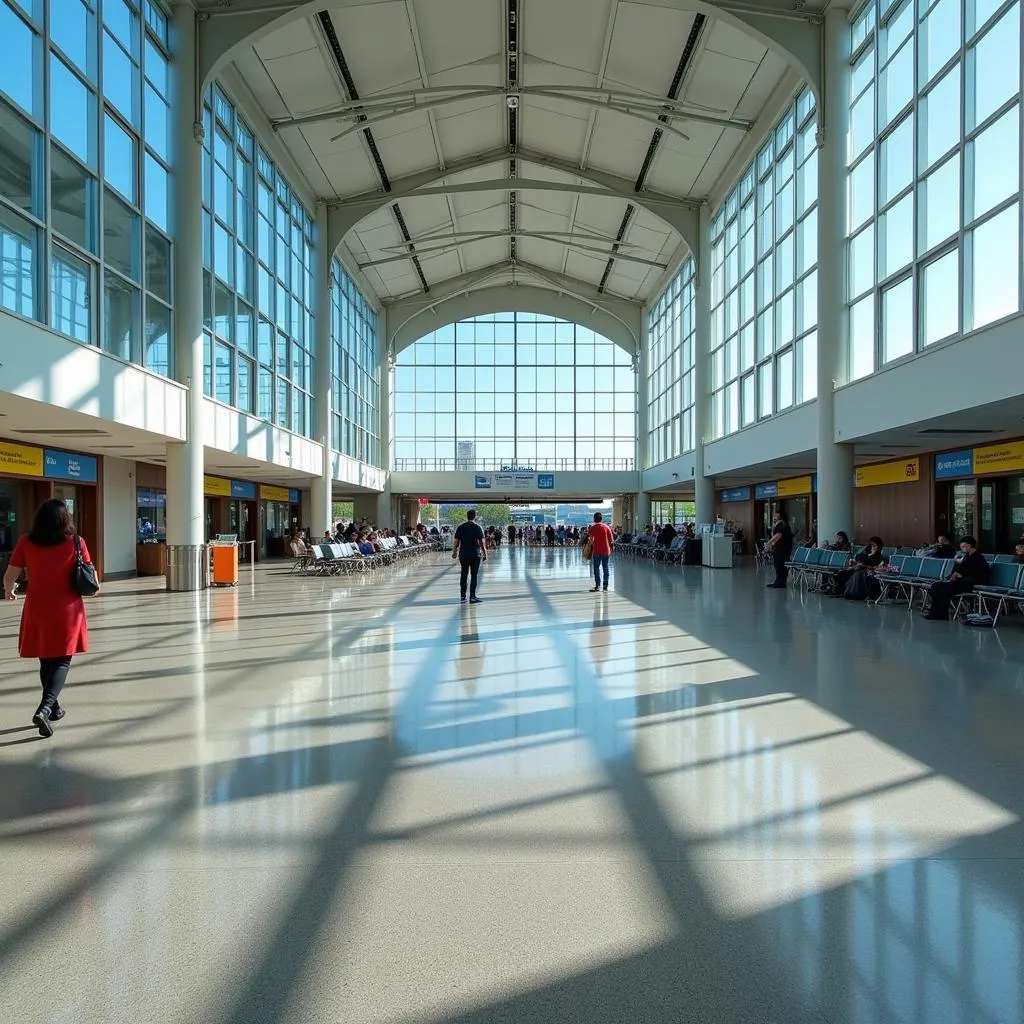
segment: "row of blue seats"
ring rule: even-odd
[[[299,573],[322,575],[338,575],[344,573],[361,572],[393,564],[399,558],[428,551],[438,551],[441,543],[432,540],[426,543],[416,542],[406,536],[394,538],[380,538],[377,542],[383,549],[372,554],[363,554],[356,543],[317,544],[313,546],[310,554],[298,555],[291,571]]]

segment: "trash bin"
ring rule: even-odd
[[[214,542],[211,546],[212,553],[213,571],[212,582],[214,586],[237,586],[239,581],[239,571],[238,544],[231,542]]]
[[[167,562],[166,587],[168,591],[182,592],[195,591],[206,588],[209,584],[209,575],[207,549],[205,545],[167,545]]]

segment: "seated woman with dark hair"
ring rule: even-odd
[[[835,539],[832,543],[828,545],[829,550],[838,551],[852,551],[852,545],[846,532],[842,531],[838,531]]]
[[[875,536],[870,539],[866,547],[855,556],[848,568],[840,571],[833,578],[833,589],[830,595],[838,597],[847,596],[847,587],[853,577],[860,572],[867,572],[880,566],[887,561],[883,554],[884,543],[880,537]]]

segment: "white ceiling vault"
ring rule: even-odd
[[[694,242],[695,210],[716,185],[787,71],[786,59],[734,23],[663,0],[329,0],[317,5],[248,0],[199,0],[213,21],[229,13],[299,7],[302,13],[234,47],[230,57],[312,188],[330,206],[332,227],[382,304],[461,294],[473,288],[515,282],[599,301],[604,297],[646,303]],[[794,6],[763,3],[745,6],[794,19]]]

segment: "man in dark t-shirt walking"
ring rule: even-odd
[[[480,566],[487,558],[485,535],[483,530],[476,521],[476,510],[468,510],[467,521],[460,525],[455,531],[452,558],[460,561],[460,587],[461,601],[465,602],[467,598],[467,577],[469,582],[469,600],[471,604],[481,603],[476,593]]]

